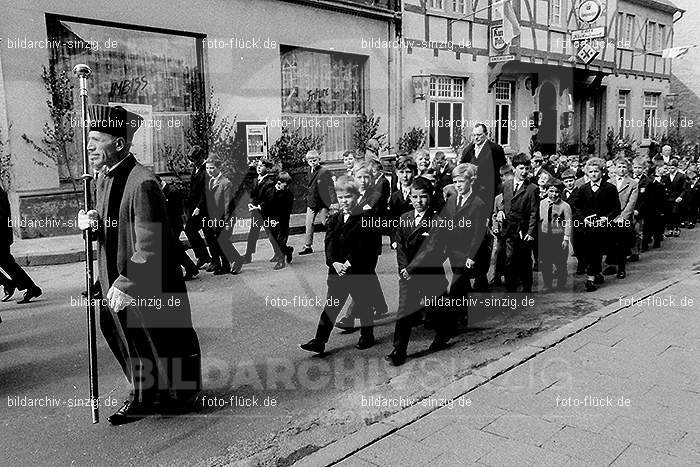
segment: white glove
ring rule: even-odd
[[[86,213],[82,208],[78,213],[78,220],[77,224],[80,230],[84,231],[90,228],[92,228],[93,231],[97,229],[98,224],[99,220],[99,216],[96,210],[91,210]]]

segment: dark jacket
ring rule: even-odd
[[[432,255],[423,255],[420,263],[413,261],[418,257],[420,252],[428,246],[427,240],[431,234],[435,235],[437,230],[433,228],[433,219],[437,219],[437,213],[430,208],[423,215],[420,224],[415,224],[415,211],[413,210],[403,213],[400,217],[400,224],[396,232],[398,272],[406,268],[410,274],[431,274],[444,275],[442,264],[445,258],[444,253],[435,250],[431,251]]]
[[[577,194],[578,192],[578,187],[574,187],[570,194],[567,194],[566,190],[563,190],[561,196],[562,200],[566,202],[571,206],[573,202],[573,200]],[[572,214],[573,216],[573,211]]]
[[[319,165],[316,169],[309,174],[309,180],[307,185],[306,202],[307,207],[315,211],[320,211],[321,209],[328,208],[337,201],[334,185],[331,172],[327,169]]]
[[[404,198],[402,189],[396,189],[391,195],[389,200],[388,217],[394,222],[398,222],[402,214],[413,210],[413,207],[410,198]],[[392,231],[388,233],[391,234],[392,242],[396,241],[396,229],[391,229]]]
[[[677,171],[673,182],[669,175],[663,175],[662,180],[666,186],[667,190],[667,201],[670,203],[674,203],[677,198],[682,196],[682,195],[685,190],[686,183],[686,179],[685,175]]]
[[[271,197],[267,213],[269,217],[282,223],[288,225],[292,210],[294,199],[293,194],[290,189],[286,188],[282,190],[278,190],[275,188],[271,195]]]
[[[477,253],[487,233],[487,222],[490,215],[492,203],[487,204],[474,192],[464,201],[462,207],[458,209],[456,192],[448,191],[446,200],[439,217],[446,219],[450,224],[438,229],[439,234],[432,238],[431,241],[441,242],[444,247],[445,256],[450,259],[451,268],[464,268],[467,259],[476,260]]]
[[[473,188],[478,196],[485,202],[491,203],[495,198],[496,194],[496,188],[500,181],[500,168],[506,164],[505,154],[503,148],[499,145],[491,141],[487,140],[480,154],[475,159],[475,147],[474,143],[470,143],[464,150],[460,159],[460,163],[468,162],[477,165],[478,169],[477,176]]]
[[[621,212],[621,208],[618,193],[616,186],[608,182],[601,181],[599,189],[594,193],[591,188],[591,181],[580,187],[576,196],[572,207],[574,220],[581,229],[588,230],[599,230],[601,228],[585,224],[584,220],[591,215],[595,215],[599,217],[606,217],[611,221],[617,217]],[[606,227],[602,230],[609,230]]]
[[[185,208],[188,215],[196,208],[201,206],[207,177],[204,163],[203,161],[200,165],[193,167],[189,184],[189,190],[185,202]]]
[[[233,214],[234,208],[232,201],[233,194],[232,189],[232,185],[228,178],[221,174],[213,189],[210,188],[210,179],[207,180],[205,195],[207,210],[203,214],[206,218],[224,221],[228,221]]]
[[[162,188],[166,203],[166,208],[170,225],[173,230],[173,232],[179,239],[179,233],[184,229],[183,214],[183,210],[184,202],[182,194],[178,188],[170,183],[166,183]]]
[[[363,225],[363,219],[368,220],[371,216],[363,212],[361,208],[356,207],[351,213],[347,221],[343,223],[343,212],[339,211],[329,216],[326,226],[325,245],[326,263],[329,268],[329,276],[338,275],[332,265],[335,262],[344,263],[349,260],[351,267],[347,274],[373,274],[377,258],[376,249],[367,246],[373,242],[373,234],[370,229]]]
[[[176,328],[191,327],[190,307],[175,242],[169,223],[163,194],[152,172],[138,163],[133,155],[129,155],[117,166],[107,174],[98,176],[96,209],[100,218],[100,224],[96,234],[98,245],[97,253],[99,280],[103,297],[107,297],[107,293],[112,285],[135,299],[160,299],[163,306],[159,311],[147,303],[126,307],[130,310],[138,312],[142,320],[139,324],[148,327],[161,327]]]
[[[537,229],[540,199],[539,194],[539,187],[528,180],[524,180],[516,193],[513,192],[515,180],[513,180],[503,186],[503,202],[505,217],[503,228],[503,236],[511,238],[523,238],[528,235],[535,238]]]
[[[251,200],[250,202],[255,205],[260,205],[261,209],[261,214],[265,217],[267,217],[267,208],[274,190],[276,182],[271,174],[268,174],[259,182],[257,177],[254,181],[250,196]]]

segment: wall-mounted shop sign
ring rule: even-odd
[[[594,28],[575,30],[571,32],[572,37],[572,41],[580,41],[596,39],[605,37],[605,27],[594,27]]]
[[[581,3],[576,11],[578,19],[583,22],[588,23],[592,23],[596,21],[600,16],[602,12],[602,8],[601,4],[599,0],[586,0]]]

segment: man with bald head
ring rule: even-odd
[[[78,213],[78,225],[83,231],[91,228],[97,241],[98,287],[105,299],[101,301],[99,313],[100,328],[111,350],[117,359],[131,387],[129,398],[118,411],[107,419],[114,425],[128,423],[152,414],[183,409],[193,403],[201,386],[199,341],[192,327],[188,297],[176,251],[176,240],[169,225],[163,193],[153,173],[139,163],[130,151],[133,135],[142,124],[143,118],[118,106],[90,105],[90,122],[87,149],[94,171],[98,173],[96,209]]]

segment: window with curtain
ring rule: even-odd
[[[457,126],[461,126],[463,117],[464,85],[464,79],[447,76],[431,76],[429,92],[430,99],[429,108],[430,115],[429,140],[429,148],[452,148],[454,137],[454,131]]]
[[[643,139],[650,139],[656,136],[657,133],[656,128],[656,120],[658,115],[659,99],[660,95],[657,93],[645,93],[644,96],[643,106],[644,110],[644,118]]]
[[[618,127],[620,135],[624,137],[627,135],[627,128],[625,124],[627,120],[629,109],[629,101],[630,91],[626,90],[620,90],[618,98]]]
[[[495,132],[494,136],[497,143],[502,146],[509,146],[510,140],[510,127],[512,100],[512,83],[507,81],[498,81],[495,86],[496,111],[494,128]]]
[[[359,114],[363,112],[363,69],[366,58],[347,54],[283,47],[281,56],[282,87],[281,88],[282,113],[327,114]]]

